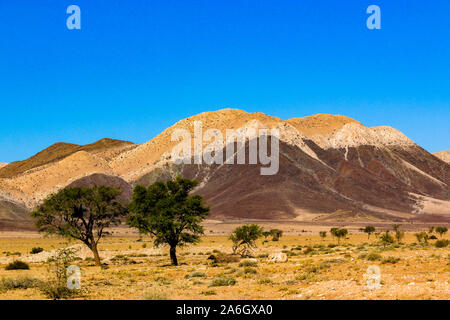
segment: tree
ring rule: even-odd
[[[395,233],[395,238],[397,239],[397,243],[400,243],[401,240],[404,236],[404,231],[400,230],[400,226],[399,224],[395,224],[394,226],[393,224],[393,229]]]
[[[436,227],[432,226],[430,227],[429,228],[428,234],[429,232],[429,234],[433,234],[435,229],[435,228]]]
[[[256,240],[262,236],[263,228],[255,224],[250,224],[246,225],[243,225],[235,229],[232,233],[229,238],[233,243],[233,253],[238,253],[244,257],[250,255],[252,249],[256,247]]]
[[[416,233],[415,235],[419,243],[424,242],[424,243],[428,243],[428,239],[429,237],[427,233],[425,232],[419,232],[421,233]]]
[[[436,227],[435,231],[439,234],[441,238],[442,238],[445,233],[447,233],[448,229],[445,227]]]
[[[330,234],[332,235],[333,238],[335,235],[337,230],[339,230],[339,228],[331,228],[330,230]]]
[[[344,237],[348,234],[348,230],[347,229],[333,228],[330,231],[332,235],[336,237],[338,240],[338,245],[340,245],[340,239]]]
[[[281,236],[283,235],[283,231],[279,229],[271,229],[270,231],[270,235],[271,234],[273,238],[272,237],[272,241],[278,241]]]
[[[200,235],[204,235],[204,229],[200,224],[209,213],[210,211],[209,207],[205,205],[203,198],[199,195],[189,195],[193,188],[198,185],[198,181],[178,177],[174,180],[158,181],[146,188],[140,185],[136,186],[134,190],[132,200],[129,206],[130,213],[127,220],[127,224],[132,227],[137,228],[141,234],[151,235],[154,239],[154,245],[158,246],[166,244],[169,248],[172,265],[178,265],[176,250],[177,246],[182,246],[188,244],[194,244],[200,242]]]
[[[121,193],[120,189],[107,186],[96,186],[91,188],[79,187],[62,189],[58,193],[50,195],[36,210],[31,213],[31,216],[37,219],[36,224],[39,231],[48,234],[54,234],[69,238],[73,238],[82,241],[93,253],[96,265],[101,266],[101,261],[97,247],[101,238],[109,234],[105,229],[112,225],[116,225],[120,223],[120,218],[126,214],[126,208],[119,202],[118,197]]]
[[[325,231],[320,231],[319,233],[320,237],[324,239],[325,237],[326,239],[327,232]]]
[[[388,229],[387,231],[380,236],[380,242],[382,243],[384,248],[388,245],[393,243],[394,241],[394,239],[390,233]]]
[[[376,231],[375,227],[371,226],[366,226],[363,230],[363,232],[368,234],[368,239],[370,239],[370,235]]]

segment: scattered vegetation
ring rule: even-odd
[[[28,264],[24,262],[19,260],[16,260],[6,265],[5,270],[26,270],[30,269],[29,265]]]

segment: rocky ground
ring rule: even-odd
[[[31,233],[20,238],[17,234],[2,235],[9,237],[0,239],[0,283],[13,279],[34,278],[46,281],[51,275],[46,262],[59,248],[72,247],[79,259],[73,263],[81,267],[81,291],[72,299],[315,299],[450,299],[450,247],[436,248],[432,239],[428,244],[418,244],[413,234],[408,233],[401,243],[383,248],[373,234],[369,240],[364,234],[352,234],[337,247],[335,239],[318,237],[315,232],[284,236],[279,241],[259,240],[252,260],[229,258],[231,253],[231,242],[224,236],[205,236],[199,245],[182,248],[178,251],[180,266],[171,266],[167,248],[154,248],[150,239],[137,237],[133,235],[107,238],[100,244],[100,254],[105,264],[104,269],[94,265],[90,251],[82,245],[75,242],[69,243],[63,239],[37,237]],[[46,299],[39,288],[17,289],[0,289],[0,299]],[[369,266],[378,266],[380,270],[380,288],[370,290],[367,285],[368,270]],[[30,270],[5,270],[5,266],[16,259],[29,263]],[[284,263],[268,262],[268,255],[281,252],[287,255],[288,261]],[[42,247],[44,251],[37,254],[29,254],[32,247]],[[215,264],[208,258],[212,255],[218,258]]]

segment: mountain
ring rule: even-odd
[[[432,154],[434,155],[440,159],[448,163],[450,163],[450,151],[443,151],[439,152]]]
[[[399,131],[390,127],[367,127],[355,120],[344,116],[320,114],[307,117],[284,120],[261,113],[250,113],[235,109],[226,109],[203,113],[179,121],[148,142],[138,146],[128,142],[111,142],[107,140],[86,146],[57,144],[14,166],[8,165],[0,169],[0,194],[31,209],[50,193],[67,186],[105,184],[120,187],[124,190],[123,200],[127,201],[131,196],[131,190],[137,184],[147,185],[159,179],[167,179],[179,175],[197,179],[200,183],[195,192],[204,196],[211,208],[212,217],[220,219],[282,219],[308,221],[450,221],[450,164],[424,150]],[[276,175],[261,175],[261,169],[269,165],[257,164],[192,164],[175,165],[171,158],[171,150],[180,142],[171,140],[172,134],[178,130],[187,130],[193,138],[195,121],[201,121],[203,133],[210,129],[217,129],[225,139],[228,129],[242,131],[279,129],[279,137],[269,135],[268,140],[279,139],[279,169]],[[248,145],[262,137],[257,135],[246,141],[246,159],[249,159]],[[203,138],[202,147],[206,146],[212,142]]]
[[[34,168],[59,161],[77,152],[84,151],[98,156],[106,160],[110,159],[127,150],[134,148],[136,145],[130,142],[105,138],[94,143],[86,145],[81,145],[66,143],[57,143],[47,148],[26,160],[13,162],[2,166],[0,163],[0,178],[12,178]]]

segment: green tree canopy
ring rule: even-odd
[[[108,234],[105,229],[112,225],[116,225],[120,223],[120,218],[126,214],[126,208],[118,201],[118,197],[121,193],[120,189],[107,186],[96,186],[90,188],[78,187],[62,189],[58,193],[50,195],[36,210],[31,213],[31,216],[37,219],[36,224],[39,231],[48,234],[55,234],[69,238],[73,238],[81,241],[89,247],[93,253],[96,264],[101,266],[101,261],[98,252],[97,245],[101,238]]]
[[[442,238],[445,233],[447,233],[448,229],[447,227],[443,227],[439,226],[440,227],[436,227],[435,230],[440,236]]]
[[[348,231],[347,229],[335,228],[331,228],[330,231],[330,233],[338,239],[338,245],[340,245],[340,239],[346,237],[347,233],[348,235]]]
[[[375,227],[371,226],[366,226],[363,230],[363,232],[368,234],[368,239],[370,239],[370,235],[376,231]]]
[[[263,228],[255,224],[250,224],[244,225],[236,228],[232,233],[229,238],[233,243],[233,253],[238,253],[242,256],[248,256],[253,248],[256,248],[256,240],[261,237],[262,237],[263,233]]]
[[[196,243],[200,241],[200,235],[204,234],[204,229],[200,224],[209,213],[210,211],[209,207],[205,205],[203,198],[199,195],[188,195],[198,183],[197,181],[178,177],[174,180],[169,180],[164,182],[160,181],[154,183],[147,188],[139,185],[135,187],[132,200],[129,206],[130,213],[127,220],[128,225],[137,228],[140,233],[147,234],[153,236],[155,246],[167,244],[170,248],[170,257],[173,265],[178,265],[176,253],[176,247],[191,243]]]

